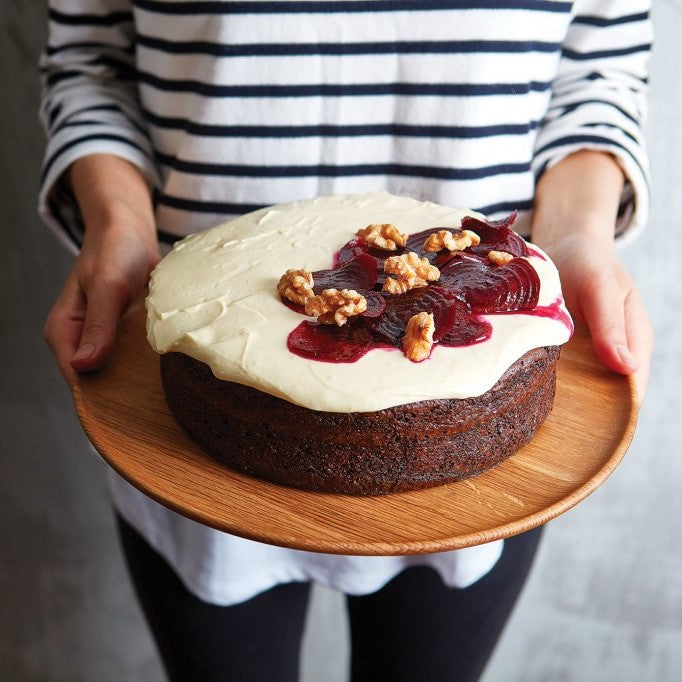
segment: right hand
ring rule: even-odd
[[[146,182],[135,168],[123,160],[105,155],[97,155],[84,158],[74,163],[71,172],[72,185],[81,210],[86,227],[84,243],[62,289],[48,315],[44,328],[45,340],[55,356],[60,370],[66,380],[70,382],[75,372],[88,372],[102,367],[114,346],[119,319],[129,306],[144,290],[151,270],[160,259],[149,192]]]

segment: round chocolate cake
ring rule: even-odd
[[[199,445],[224,463],[244,473],[280,483],[314,491],[372,495],[417,489],[467,478],[495,466],[529,442],[552,407],[559,347],[554,346],[531,350],[509,368],[489,392],[474,398],[428,400],[371,412],[344,413],[309,410],[250,387],[216,379],[207,365],[177,352],[161,356],[161,371],[167,400],[173,415]]]
[[[147,301],[148,341],[160,355],[163,386],[172,414],[199,445],[225,464],[247,474],[308,490],[361,495],[374,495],[422,488],[474,476],[507,458],[530,440],[552,408],[559,346],[570,338],[573,326],[564,306],[557,270],[543,251],[524,241],[512,228],[514,216],[494,223],[479,214],[383,193],[318,198],[263,209],[180,241],[153,271]]]

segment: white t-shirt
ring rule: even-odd
[[[493,567],[502,552],[502,540],[462,550],[424,555],[385,557],[333,555],[289,549],[252,541],[214,530],[175,513],[152,501],[110,470],[109,481],[116,509],[170,564],[191,592],[208,602],[225,605],[243,601],[277,584],[298,581],[310,581],[354,595],[370,593],[380,588],[405,567],[419,565],[433,566],[449,586],[464,587],[476,581]]]
[[[42,117],[48,136],[39,200],[43,220],[75,251],[82,240],[82,224],[64,172],[74,160],[91,153],[112,153],[137,164],[154,187],[159,238],[164,245],[257,207],[321,195],[381,190],[474,209],[496,218],[520,209],[519,228],[528,227],[536,179],[542,171],[578,149],[600,149],[615,155],[627,177],[617,229],[632,234],[644,225],[648,208],[648,173],[641,132],[651,31],[647,0],[525,0],[521,2],[430,0],[201,1],[197,0],[52,0],[50,4],[49,42],[41,61],[43,80]],[[483,576],[499,558],[501,542],[464,550],[413,557],[350,557],[308,553],[255,543],[203,527],[155,503],[111,472],[111,489],[115,508],[168,560],[195,595],[215,604],[236,603],[280,582],[310,580],[354,594],[373,592],[408,565],[425,564],[435,567],[448,585],[463,587]]]

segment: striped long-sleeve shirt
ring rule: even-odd
[[[82,235],[67,184],[57,182],[71,162],[91,152],[111,152],[138,164],[155,187],[160,238],[166,242],[260,206],[319,195],[381,189],[481,211],[495,217],[516,209],[530,210],[537,176],[547,167],[578,148],[608,149],[620,162],[630,182],[623,198],[621,227],[643,224],[647,209],[647,167],[640,126],[645,106],[646,64],[653,38],[645,0],[522,0],[517,2],[430,0],[265,0],[237,1],[171,0],[53,0],[50,4],[50,38],[42,62],[44,86],[43,118],[49,134],[40,195],[43,216],[77,245]]]
[[[40,194],[40,213],[74,249],[82,240],[82,225],[64,172],[74,160],[91,153],[112,153],[137,164],[153,186],[160,239],[166,243],[256,207],[324,194],[379,190],[480,210],[494,218],[519,208],[519,226],[527,228],[537,176],[568,154],[583,148],[606,150],[620,162],[628,181],[622,198],[619,232],[644,224],[648,206],[647,163],[642,147],[641,123],[645,107],[646,65],[652,40],[648,1],[640,0],[469,0],[77,0],[51,0],[49,41],[41,64],[44,86],[42,113],[48,137]],[[374,591],[409,564],[433,565],[448,585],[467,586],[489,570],[500,554],[500,543],[417,557],[331,557],[261,545],[210,530],[163,508],[112,474],[112,492],[116,508],[173,566],[192,591],[210,603],[237,603],[279,582],[310,580],[355,594]]]

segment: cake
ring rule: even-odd
[[[505,460],[530,441],[552,408],[560,346],[570,338],[573,326],[563,303],[558,274],[547,255],[511,230],[514,217],[494,223],[479,214],[383,193],[323,197],[261,209],[178,242],[152,273],[147,301],[147,335],[152,348],[160,354],[161,379],[168,404],[177,421],[206,452],[239,472],[307,490],[360,495],[374,495],[422,488],[475,476]]]

